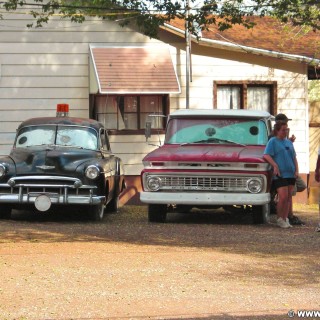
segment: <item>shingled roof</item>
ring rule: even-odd
[[[295,27],[282,23],[274,18],[270,17],[252,17],[251,19],[257,24],[252,29],[248,29],[240,25],[235,25],[230,29],[223,31],[219,31],[216,25],[210,25],[208,30],[202,31],[201,36],[198,40],[194,39],[201,45],[207,45],[219,47],[224,47],[236,51],[248,51],[254,54],[265,55],[269,56],[272,55],[280,58],[299,61],[306,63],[312,68],[320,68],[320,32],[299,27]],[[166,30],[184,36],[185,25],[183,20],[179,19],[175,19],[165,26]]]

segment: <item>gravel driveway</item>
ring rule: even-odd
[[[221,212],[200,211],[187,214],[172,213],[168,215],[168,224],[151,224],[147,222],[147,211],[145,206],[124,206],[118,214],[107,215],[101,223],[93,223],[73,213],[67,215],[55,214],[16,213],[12,220],[0,220],[0,319],[38,320],[49,319],[101,320],[106,319],[237,319],[245,320],[262,319],[289,319],[288,310],[320,310],[320,261],[319,257],[320,235],[314,231],[318,216],[317,206],[295,206],[296,213],[307,222],[307,226],[281,230],[274,225],[252,225],[250,215],[232,215]]]

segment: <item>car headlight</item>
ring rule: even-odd
[[[92,179],[92,180],[97,178],[100,174],[100,172],[99,168],[94,165],[91,165],[90,167],[89,165],[85,171],[85,176],[90,179]]]
[[[147,186],[150,191],[156,191],[160,189],[161,185],[161,179],[158,177],[157,177],[152,176],[147,178]]]
[[[6,173],[6,167],[4,165],[0,164],[0,178],[4,176]]]
[[[252,178],[247,181],[247,188],[249,192],[253,193],[257,193],[261,192],[262,188],[262,182],[261,180],[256,178]]]

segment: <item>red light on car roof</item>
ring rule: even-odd
[[[69,105],[67,104],[57,104],[57,111],[56,116],[59,117],[67,117],[69,114]]]

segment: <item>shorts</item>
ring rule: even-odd
[[[279,177],[273,180],[273,186],[276,190],[277,189],[281,187],[292,185],[294,186],[296,181],[296,178],[283,178]]]

